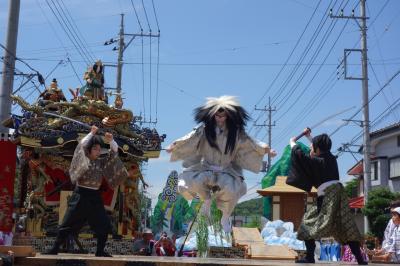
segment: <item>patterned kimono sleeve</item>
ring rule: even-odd
[[[72,183],[75,184],[81,176],[83,176],[89,169],[90,164],[90,160],[86,155],[86,154],[84,146],[86,143],[85,141],[87,140],[90,134],[89,134],[78,144],[74,152],[69,171],[70,178]]]
[[[265,149],[269,146],[262,142],[253,139],[244,133],[238,139],[238,144],[236,155],[233,164],[241,168],[257,173],[261,170],[262,164],[262,160],[265,153]]]
[[[172,162],[180,160],[184,160],[184,167],[188,167],[200,161],[201,157],[198,153],[199,146],[204,134],[204,126],[201,126],[183,137],[173,142],[173,149],[171,155],[170,161]]]
[[[123,163],[120,159],[118,155],[118,153],[111,149],[107,157],[102,159],[102,166],[104,175],[103,175],[109,185],[114,188],[121,184],[128,176],[128,173]]]

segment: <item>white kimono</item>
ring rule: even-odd
[[[218,150],[210,146],[206,138],[204,130],[204,124],[187,135],[175,141],[171,156],[171,161],[183,160],[184,171],[179,176],[178,188],[180,193],[188,200],[194,199],[192,198],[197,195],[203,200],[211,199],[211,192],[212,190],[216,198],[217,206],[222,211],[224,215],[230,215],[239,200],[247,191],[247,187],[243,177],[242,168],[257,173],[260,171],[265,150],[267,146],[265,143],[257,142],[252,139],[245,133],[239,134],[233,152],[224,153],[227,140],[227,130],[220,132],[217,128],[216,137],[216,143],[220,149]]]

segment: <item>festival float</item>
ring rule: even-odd
[[[20,106],[22,115],[13,114],[2,124],[13,129],[12,141],[17,147],[17,160],[16,179],[14,191],[20,196],[16,200],[18,208],[14,210],[15,216],[14,230],[29,238],[35,248],[41,252],[49,245],[35,242],[39,238],[43,241],[54,235],[65,211],[68,196],[73,188],[68,175],[68,171],[75,148],[81,138],[87,134],[91,125],[96,125],[101,133],[111,132],[119,148],[119,156],[130,175],[120,187],[113,191],[104,181],[101,189],[105,207],[109,214],[114,228],[113,235],[117,238],[129,238],[140,228],[140,207],[139,180],[147,186],[141,174],[141,165],[150,159],[159,157],[161,145],[166,135],[159,135],[156,129],[141,126],[140,117],[134,115],[131,110],[123,108],[123,100],[120,94],[107,93],[104,89],[103,63],[99,60],[84,73],[85,86],[70,90],[72,98],[69,102],[55,78],[35,102],[29,103],[17,95],[10,95],[14,104]],[[112,95],[116,96],[113,105],[109,105],[108,98]],[[91,238],[90,232],[86,232],[85,237]],[[107,144],[103,144],[104,151],[109,148]],[[14,242],[19,241],[15,237]]]

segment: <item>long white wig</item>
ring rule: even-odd
[[[223,112],[223,111],[227,114],[226,125],[228,132],[228,137],[224,153],[227,154],[228,152],[232,153],[235,147],[237,137],[239,132],[244,132],[246,124],[249,118],[249,116],[245,109],[241,107],[236,97],[232,96],[227,96],[225,95],[218,98],[210,97],[204,105],[199,107],[194,110],[194,118],[197,123],[205,123],[205,132],[207,140],[211,147],[218,149],[216,142],[216,135],[215,128],[216,126],[215,117],[214,117],[217,112]]]

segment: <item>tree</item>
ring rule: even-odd
[[[254,199],[242,202],[236,205],[235,209],[234,210],[234,215],[239,216],[255,216],[253,215],[259,216],[263,215],[263,198],[256,198],[258,199]]]
[[[253,215],[252,217],[251,215],[251,219],[250,222],[244,225],[244,227],[251,228],[256,228],[261,229],[261,216],[259,215]]]
[[[347,182],[346,183],[344,187],[345,190],[348,197],[351,198],[355,197],[357,194],[357,189],[359,185],[359,179],[357,178],[355,178]]]
[[[370,225],[370,229],[372,234],[377,237],[381,240],[383,239],[383,235],[387,224],[390,218],[390,213],[387,208],[390,206],[390,202],[398,198],[400,198],[400,194],[391,192],[388,188],[377,188],[372,190],[368,193],[368,197],[367,202],[365,206],[362,210],[363,214],[367,216]]]

